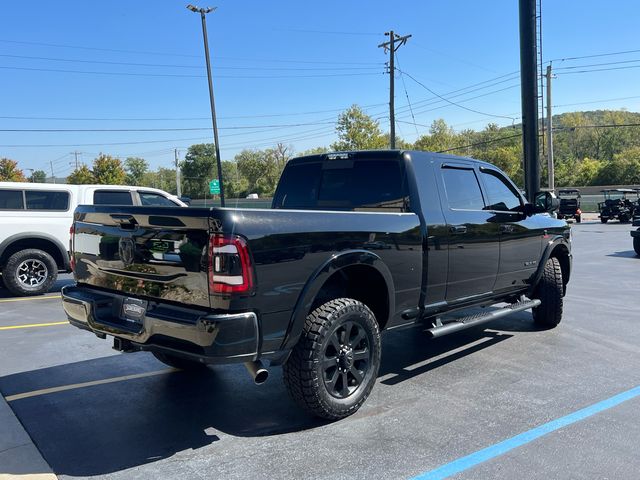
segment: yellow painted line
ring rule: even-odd
[[[44,323],[34,324],[21,325],[5,326],[0,326],[0,330],[6,330],[19,329],[28,328],[43,327],[61,325],[70,323],[67,321],[61,321],[59,322]]]
[[[82,388],[136,379],[172,373],[180,370],[178,369],[171,368],[162,370],[116,377],[99,380],[61,386],[27,392],[8,396],[4,398],[8,402],[54,393]]]
[[[52,295],[54,296],[32,297],[22,297],[18,298],[0,299],[0,303],[17,302],[21,301],[42,300],[53,299],[57,299],[61,298],[61,295]]]
[[[0,480],[57,480],[57,476],[52,473],[34,473],[30,474],[0,474]]]

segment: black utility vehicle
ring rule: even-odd
[[[640,256],[640,228],[636,229],[638,230],[633,230],[631,231],[631,235],[633,239],[633,247],[637,255]],[[640,227],[640,215],[638,215],[638,216],[634,218],[632,226],[636,227]]]
[[[283,365],[284,381],[295,401],[314,414],[334,420],[352,414],[362,405],[374,385],[381,359],[381,331],[421,321],[434,338],[532,307],[534,321],[542,327],[555,327],[562,319],[563,299],[571,271],[570,230],[565,222],[542,213],[558,206],[548,193],[541,193],[534,205],[527,203],[515,185],[495,166],[470,159],[424,152],[369,151],[308,156],[289,161],[280,179],[271,209],[132,207],[81,206],[76,210],[71,248],[77,284],[63,288],[63,304],[71,323],[102,338],[112,334],[115,348],[123,352],[148,350],[164,363],[184,369],[202,368],[205,364],[244,362],[258,384],[269,375],[260,361]],[[497,308],[455,318],[447,315],[454,311],[499,304]]]
[[[617,219],[622,223],[628,223],[633,217],[637,206],[638,194],[638,190],[619,188],[617,189],[605,189],[601,191],[604,197],[604,201],[598,203],[599,215],[601,223],[607,223],[608,220]]]
[[[575,219],[576,223],[581,223],[581,197],[580,190],[576,189],[560,189],[557,194],[560,202],[557,217],[559,219]]]

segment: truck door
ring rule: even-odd
[[[537,227],[535,217],[527,217],[522,213],[524,200],[515,187],[501,172],[487,167],[480,167],[480,176],[487,200],[487,210],[492,212],[491,222],[497,225],[500,235],[500,263],[494,291],[517,290],[527,286],[527,281],[537,268],[542,246],[543,231]]]
[[[441,171],[444,190],[443,201],[443,212],[447,223],[449,239],[449,259],[446,301],[450,303],[470,297],[491,292],[497,275],[499,262],[499,240],[498,225],[490,221],[493,214],[485,209],[485,203],[475,170],[472,164],[453,165],[443,164]]]

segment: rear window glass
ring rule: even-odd
[[[39,191],[35,190],[31,191],[25,191],[26,204],[27,210],[51,210],[66,211],[69,207],[69,193],[61,191]]]
[[[23,192],[20,190],[0,190],[0,210],[20,210],[24,209],[23,198]]]
[[[99,190],[94,192],[93,205],[133,205],[132,197],[130,191],[119,191]]]
[[[166,197],[159,194],[148,192],[138,192],[142,206],[169,206],[174,207],[178,205]]]
[[[331,160],[327,162],[305,163],[290,166],[285,169],[274,201],[274,208],[356,210],[364,211],[371,210],[404,211],[407,197],[405,181],[399,161],[395,160]]]

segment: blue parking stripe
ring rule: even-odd
[[[544,424],[503,441],[441,466],[435,469],[416,476],[411,480],[433,480],[442,479],[452,476],[528,443],[547,434],[611,408],[636,397],[640,396],[640,386],[638,386],[575,412]]]

